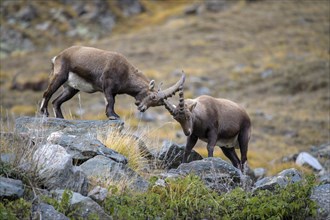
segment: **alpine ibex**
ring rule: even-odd
[[[47,107],[50,99],[55,92],[63,85],[63,91],[53,102],[54,110],[56,118],[64,118],[60,106],[67,101],[80,91],[89,93],[100,92],[104,93],[107,104],[106,107],[106,114],[109,119],[118,119],[119,117],[114,110],[115,96],[118,94],[127,94],[134,97],[139,110],[143,112],[153,106],[158,106],[163,104],[163,99],[170,97],[178,91],[179,86],[183,84],[185,75],[173,86],[163,91],[158,91],[154,90],[155,80],[150,80],[136,68],[122,55],[118,53],[98,49],[90,47],[77,46],[73,46],[64,50],[52,59],[52,78],[48,87],[44,93],[40,109],[41,113],[47,116],[49,115]]]
[[[208,157],[213,157],[213,152],[216,145],[220,147],[225,155],[225,156],[229,158],[233,165],[243,171],[244,165],[247,160],[248,143],[250,138],[251,128],[251,122],[249,116],[243,108],[237,104],[227,99],[219,99],[204,95],[200,96],[195,99],[190,99],[184,100],[183,86],[181,85],[179,95],[179,104],[177,107],[169,103],[169,100],[164,100],[165,107],[170,113],[176,121],[180,123],[184,133],[187,137],[187,141],[185,151],[183,158],[183,163],[185,163],[192,149],[195,145],[198,139],[207,142]],[[239,146],[241,154],[241,161],[238,157],[235,151]]]

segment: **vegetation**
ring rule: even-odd
[[[6,219],[10,220],[21,219],[29,219],[31,214],[31,212],[32,202],[24,200],[25,199],[21,198],[13,201],[4,200],[3,202],[0,202],[0,219]]]
[[[242,188],[237,188],[229,193],[221,195],[219,195],[207,188],[199,178],[192,175],[190,175],[182,179],[172,180],[167,180],[165,187],[154,185],[151,186],[148,192],[140,194],[125,192],[118,194],[116,188],[111,189],[112,196],[108,197],[105,201],[103,205],[106,211],[110,213],[115,219],[293,219],[305,219],[306,217],[315,215],[316,211],[316,204],[308,198],[315,183],[315,179],[310,175],[305,181],[289,185],[283,189],[278,188],[273,192],[268,191],[246,192]]]
[[[73,218],[74,212],[76,210],[72,210],[71,204],[70,203],[73,193],[73,192],[65,189],[59,201],[53,198],[48,197],[44,196],[42,198],[43,201],[48,204],[53,206],[58,212],[62,213],[66,216],[70,218]]]

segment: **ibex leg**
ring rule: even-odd
[[[110,92],[105,91],[105,97],[107,102],[106,109],[106,113],[107,117],[111,120],[115,120],[120,118],[119,115],[116,114],[114,110],[115,98],[115,94],[113,94]]]
[[[216,144],[217,138],[217,134],[213,131],[209,131],[207,137],[208,141],[207,146],[208,153],[208,157],[213,157],[214,148]]]
[[[65,102],[72,98],[73,96],[79,92],[79,90],[77,90],[69,86],[65,86],[63,91],[52,103],[54,107],[55,115],[56,118],[64,118],[61,109],[61,105]]]
[[[183,157],[182,163],[187,163],[188,156],[189,156],[198,139],[199,138],[193,135],[191,135],[187,137],[187,141],[184,154]]]
[[[229,148],[221,147],[222,150],[226,157],[232,162],[233,166],[234,166],[239,169],[241,169],[240,165],[241,163],[235,151],[235,148]]]
[[[67,81],[68,77],[68,72],[64,66],[63,65],[61,69],[59,72],[55,72],[56,70],[56,68],[54,68],[54,74],[52,79],[46,91],[44,92],[43,97],[42,104],[41,102],[40,112],[48,117],[49,115],[47,107],[48,107],[48,103],[52,96],[58,89],[61,86]]]
[[[243,169],[243,167],[247,160],[248,142],[249,142],[250,134],[250,127],[245,127],[240,133],[238,137],[238,139],[241,155],[241,166]]]

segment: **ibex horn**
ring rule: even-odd
[[[183,85],[185,81],[185,74],[183,73],[180,80],[174,85],[167,89],[159,92],[158,95],[160,99],[164,99],[168,98],[172,96],[178,91],[179,91],[181,86],[183,86]]]
[[[179,96],[179,113],[183,113],[184,111],[184,97],[183,86],[184,85],[180,86],[179,91],[180,89]]]
[[[176,113],[176,109],[171,103],[170,104],[168,100],[164,99],[163,102],[164,100],[165,107],[170,113],[173,117]]]

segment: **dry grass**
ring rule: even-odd
[[[121,154],[125,156],[128,160],[128,166],[135,171],[141,174],[141,170],[146,167],[147,159],[146,161],[146,156],[148,152],[145,151],[148,149],[145,149],[141,148],[141,143],[139,142],[143,140],[143,137],[140,136],[139,138],[133,134],[133,133],[130,129],[124,128],[124,130],[120,131],[116,131],[112,132],[104,141],[102,138],[99,138],[101,142],[109,148],[116,151]]]

